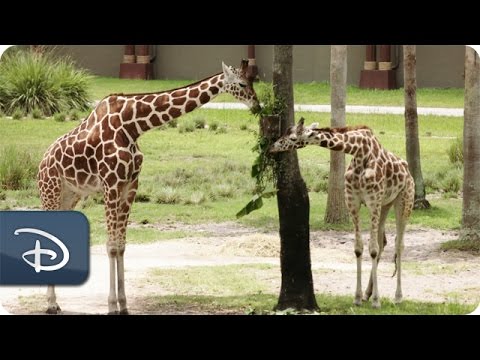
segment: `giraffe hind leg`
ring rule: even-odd
[[[47,181],[39,180],[39,186],[42,205],[43,210],[70,210],[74,208],[80,197],[72,192],[65,189],[59,177],[47,177]],[[47,307],[46,314],[56,314],[61,311],[59,304],[58,306],[54,285],[48,285],[47,290]],[[41,180],[44,177],[40,176]]]

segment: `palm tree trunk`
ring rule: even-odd
[[[475,50],[467,45],[465,57],[465,92],[464,115],[464,143],[463,147],[464,155],[464,171],[463,194],[462,225],[461,238],[467,240],[471,240],[480,242],[480,140],[480,59]]]
[[[330,76],[331,92],[331,127],[340,127],[346,125],[345,111],[346,103],[347,54],[347,45],[331,45],[331,52]],[[346,207],[344,191],[345,187],[344,175],[345,173],[345,153],[336,151],[330,151],[330,168],[328,190],[327,205],[324,220],[327,223],[334,224],[343,223],[348,221],[348,212]]]
[[[298,310],[314,310],[318,309],[314,294],[311,266],[309,232],[309,201],[307,189],[304,181],[301,177],[296,150],[276,154],[278,163],[277,169],[277,201],[279,213],[281,248],[280,260],[282,280],[279,298],[275,310],[282,310],[290,308]],[[294,124],[292,69],[292,45],[279,45],[274,47],[273,75],[274,93],[275,98],[281,98],[285,103],[285,109],[281,115],[281,128],[285,129]]]
[[[421,170],[420,149],[418,131],[418,120],[416,94],[417,85],[416,80],[416,45],[404,45],[404,78],[405,100],[405,121],[406,143],[406,149],[407,161],[409,165],[409,169],[415,182],[415,200],[414,209],[425,208],[430,208],[430,204],[426,199],[425,187]]]

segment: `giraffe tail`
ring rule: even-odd
[[[395,265],[395,266],[394,272],[392,276],[393,278],[396,274],[397,270],[397,253],[396,251],[394,257],[393,261]],[[395,238],[395,242],[396,244],[396,240]]]
[[[394,272],[392,275],[393,278],[396,274],[397,270],[397,264],[396,260],[397,258],[397,254],[395,253],[393,261],[395,263],[395,267]]]

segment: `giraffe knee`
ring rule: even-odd
[[[118,244],[107,244],[107,252],[109,257],[116,257],[119,253],[119,249],[117,245]]]
[[[361,257],[363,253],[363,245],[360,241],[360,243],[356,243],[355,245],[354,252],[357,258]]]

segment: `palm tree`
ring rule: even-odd
[[[345,113],[346,101],[347,56],[347,45],[331,45],[331,52],[330,74],[331,94],[331,127],[340,127],[346,125]],[[344,180],[345,166],[345,154],[342,152],[330,151],[330,166],[327,205],[324,219],[326,223],[342,223],[348,221],[348,212],[346,206],[344,192],[345,184]]]
[[[414,179],[415,185],[415,200],[414,209],[425,208],[430,208],[430,204],[426,199],[425,187],[421,170],[420,151],[418,132],[418,120],[416,94],[417,85],[416,80],[416,45],[404,45],[404,78],[405,100],[405,122],[406,144],[406,149],[407,161],[409,165],[409,169]]]
[[[475,50],[467,46],[465,56],[465,86],[464,119],[464,133],[463,140],[464,162],[463,201],[462,216],[462,224],[461,239],[475,241],[480,248],[480,140],[480,59]]]
[[[282,279],[279,298],[275,309],[280,310],[291,308],[298,310],[318,310],[314,294],[309,243],[309,200],[306,185],[300,174],[298,159],[296,151],[289,151],[276,155],[277,167],[277,201],[279,213],[281,248],[280,262]],[[280,116],[282,130],[294,125],[292,69],[293,58],[292,53],[293,46],[289,45],[274,45],[273,74],[274,97],[284,102],[285,107]]]

